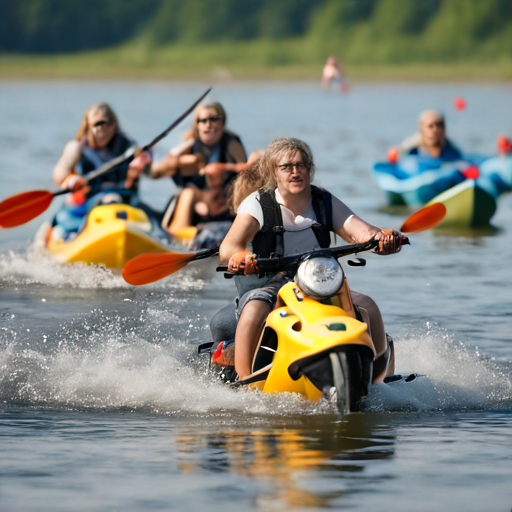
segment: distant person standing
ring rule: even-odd
[[[333,56],[329,56],[323,69],[322,76],[322,89],[329,89],[332,83],[339,83],[339,87],[341,92],[348,92],[348,81],[347,83],[344,69],[338,60]]]

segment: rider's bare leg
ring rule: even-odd
[[[187,187],[181,192],[173,219],[169,227],[169,231],[171,232],[191,226],[194,207],[197,202],[201,200],[201,191],[194,187]]]
[[[384,353],[387,347],[386,333],[381,313],[376,303],[368,296],[355,291],[351,291],[352,301],[362,310],[363,317],[368,317],[371,336],[378,357]]]
[[[235,339],[235,369],[241,381],[251,374],[251,367],[252,363],[264,320],[270,312],[271,308],[268,302],[261,300],[252,300],[247,303],[243,309],[238,322]]]

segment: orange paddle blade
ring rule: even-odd
[[[417,232],[435,227],[437,225],[443,220],[446,214],[446,208],[444,204],[440,203],[434,203],[423,208],[408,218],[401,227],[401,232],[406,233],[410,233]]]
[[[138,286],[148,284],[157,281],[174,273],[188,264],[196,255],[196,253],[151,253],[138,256],[130,260],[123,268],[122,275],[127,283]]]
[[[26,223],[35,218],[45,211],[49,206],[54,196],[51,192],[41,190],[22,193],[11,197],[0,203],[0,226],[3,228],[12,228]]]

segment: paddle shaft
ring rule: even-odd
[[[96,170],[88,174],[85,180],[87,183],[113,170],[118,166],[134,158],[143,152],[147,151],[165,137],[193,111],[196,106],[200,103],[211,90],[211,86],[192,106],[177,119],[163,132],[156,137],[148,144],[141,148],[134,146],[127,148],[122,154],[106,163]],[[71,189],[67,189],[53,194],[55,196],[73,191]]]

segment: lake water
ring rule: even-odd
[[[61,199],[39,218],[19,228],[0,231],[0,507],[1,511],[284,510],[420,510],[509,511],[512,507],[512,197],[501,197],[491,230],[459,234],[427,232],[411,235],[412,246],[391,257],[369,256],[366,268],[345,268],[352,288],[372,296],[381,307],[388,332],[395,338],[397,370],[425,375],[410,384],[374,387],[362,412],[341,419],[329,405],[308,403],[298,397],[231,390],[205,376],[206,363],[195,355],[196,344],[209,339],[208,320],[234,296],[234,284],[214,273],[215,259],[194,263],[172,277],[143,288],[128,286],[119,274],[101,268],[61,266],[33,249],[30,243],[41,221],[51,218]],[[366,220],[384,227],[399,227],[408,213],[389,213],[371,175],[371,163],[384,157],[387,149],[414,131],[420,110],[437,107],[446,113],[450,138],[471,153],[493,154],[497,134],[512,134],[512,89],[509,85],[355,84],[350,94],[324,93],[313,83],[216,84],[212,97],[226,106],[229,127],[240,135],[249,151],[266,146],[270,139],[282,135],[300,137],[312,146],[318,169],[316,183],[327,187]],[[102,82],[0,82],[0,199],[31,189],[53,189],[50,173],[66,142],[73,137],[86,105],[96,101],[110,101],[126,130],[144,145],[162,131],[204,91],[209,84]],[[142,181],[142,199],[161,209],[173,191],[170,180]],[[179,141],[190,122],[190,118],[155,148],[156,159]],[[459,94],[467,100],[467,111],[455,111],[453,101]]]

